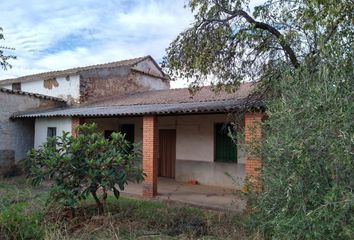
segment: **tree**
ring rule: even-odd
[[[183,32],[173,41],[168,49],[164,64],[169,70],[171,75],[193,79],[191,87],[199,87],[208,76],[215,76],[213,83],[216,88],[236,89],[242,80],[257,80],[258,93],[262,93],[266,104],[267,120],[262,124],[263,137],[255,149],[256,153],[262,157],[261,182],[264,189],[257,194],[252,206],[251,225],[253,231],[258,230],[264,239],[353,239],[354,235],[354,100],[354,51],[354,2],[350,0],[336,1],[311,0],[303,1],[270,0],[255,8],[250,14],[247,1],[214,0],[190,0],[189,5],[195,13],[195,22],[192,27]]]
[[[264,136],[258,151],[262,159],[261,181],[263,186],[263,191],[256,195],[256,200],[253,205],[254,209],[251,226],[259,229],[266,239],[353,239],[354,234],[354,113],[353,54],[336,61],[333,58],[329,64],[321,64],[317,71],[301,66],[301,71],[283,73],[282,79],[272,88],[281,93],[279,98],[270,99],[267,103],[267,114],[269,119],[262,124]]]
[[[0,44],[0,66],[5,70],[10,67],[11,69],[11,65],[8,62],[9,59],[14,59],[17,58],[13,55],[10,55],[5,52],[7,51],[11,51],[15,49],[4,46],[1,46]],[[4,40],[4,36],[2,32],[3,30],[0,26],[0,40]]]
[[[192,26],[180,34],[170,45],[163,63],[171,76],[175,77],[193,79],[190,87],[199,87],[207,78],[212,80],[212,84],[217,87],[226,87],[230,90],[235,90],[241,81],[247,80],[258,81],[276,81],[281,73],[284,65],[293,71],[307,58],[317,57],[322,49],[334,43],[338,46],[345,47],[349,52],[353,46],[353,31],[354,5],[352,0],[337,1],[333,0],[312,0],[308,1],[300,0],[289,1],[285,0],[268,0],[264,4],[257,6],[250,12],[248,0],[190,0],[188,5],[194,13],[195,20]]]
[[[112,133],[110,139],[105,139],[102,133],[97,131],[95,124],[84,124],[77,127],[78,136],[74,137],[66,132],[60,137],[49,138],[47,142],[39,149],[30,151],[25,164],[28,171],[28,175],[34,185],[38,185],[45,179],[52,180],[51,192],[48,201],[62,204],[63,206],[71,208],[74,216],[74,211],[79,201],[85,199],[90,195],[93,197],[96,202],[99,213],[103,212],[108,190],[112,191],[117,199],[125,185],[130,181],[142,181],[144,176],[141,168],[135,165],[136,160],[140,155],[140,151],[128,141],[124,139],[124,135],[117,133]],[[98,195],[98,191],[102,191],[102,201]]]

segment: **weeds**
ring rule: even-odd
[[[113,196],[108,196],[105,215],[98,215],[94,200],[89,199],[80,203],[75,219],[71,217],[70,210],[55,206],[44,206],[47,195],[47,188],[38,189],[29,187],[23,180],[13,182],[5,181],[0,182],[0,239],[54,239],[136,239],[244,239],[248,236],[243,225],[244,216],[228,213],[210,211],[178,204],[170,204],[162,202],[133,199],[122,197],[117,201]],[[26,202],[17,201],[24,198],[31,199]]]
[[[37,239],[41,239],[43,236],[43,231],[40,226],[40,222],[42,219],[42,214],[38,212],[32,213],[28,213],[26,204],[22,203],[18,203],[8,207],[1,211],[0,216],[0,239],[20,239],[24,240]]]

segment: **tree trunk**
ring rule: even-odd
[[[99,214],[103,214],[104,212],[103,204],[102,204],[97,196],[96,191],[94,190],[92,190],[91,193],[96,202],[96,205],[99,212]]]

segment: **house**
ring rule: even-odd
[[[13,113],[11,117],[15,122],[34,121],[34,147],[38,147],[45,142],[48,136],[59,135],[64,131],[70,132],[74,134],[73,129],[78,124],[95,122],[100,130],[108,135],[113,131],[120,131],[126,134],[128,140],[141,144],[143,153],[142,164],[146,177],[143,188],[143,196],[153,196],[157,193],[158,177],[170,178],[183,182],[194,180],[206,185],[241,188],[246,177],[250,178],[255,176],[260,165],[260,159],[245,154],[239,144],[228,136],[230,122],[234,121],[236,125],[245,129],[245,136],[246,144],[253,137],[260,138],[260,131],[256,124],[262,120],[262,102],[252,98],[253,83],[243,83],[238,91],[234,93],[220,92],[216,94],[207,86],[192,96],[188,89],[169,89],[169,79],[150,56],[139,58],[112,63],[40,74],[4,81],[3,86],[7,88],[16,88],[20,82],[22,90],[28,90],[27,84],[38,85],[38,91],[33,86],[30,90],[66,100],[70,105],[24,112],[20,111]],[[71,78],[75,84],[76,90],[67,91]],[[230,114],[238,111],[236,121]],[[64,85],[59,92],[60,84]]]
[[[59,71],[55,71],[25,76],[14,79],[9,79],[0,81],[0,87],[8,89],[32,93],[36,93],[59,98],[66,100],[70,104],[78,104],[91,101],[101,97],[121,95],[137,91],[164,89],[169,89],[169,80],[162,71],[154,59],[150,56],[109,63],[70,69]]]
[[[59,98],[51,97],[39,94],[27,93],[20,91],[0,88],[0,170],[9,167],[25,157],[27,151],[34,147],[34,127],[35,119],[26,119],[22,121],[15,121],[11,120],[12,115],[17,112],[35,110],[35,111],[65,106],[65,101]]]

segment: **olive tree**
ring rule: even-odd
[[[8,53],[9,51],[13,51],[14,49],[12,48],[0,45],[0,66],[5,70],[10,67],[11,69],[11,65],[8,62],[9,59],[14,59],[17,58],[13,55]],[[3,30],[0,26],[0,40],[4,40],[4,37]]]
[[[241,81],[277,81],[285,67],[294,72],[305,59],[318,57],[324,48],[335,43],[350,50],[352,48],[353,32],[354,4],[353,0],[344,0],[340,1],[330,0],[295,0],[291,1],[285,0],[268,0],[251,8],[248,0],[190,0],[187,5],[194,14],[194,21],[191,27],[180,33],[167,49],[167,53],[163,62],[166,69],[172,77],[189,79],[192,87],[199,88],[207,78],[216,87],[220,87],[235,91]]]
[[[257,96],[261,96],[265,102],[267,119],[262,125],[263,136],[254,152],[262,157],[262,168],[260,174],[263,190],[255,195],[255,200],[252,204],[251,225],[253,231],[258,231],[264,239],[354,239],[354,233],[354,103],[354,51],[354,2],[350,0],[337,1],[331,0],[269,0],[251,9],[247,0],[190,0],[188,5],[195,14],[195,20],[191,27],[180,34],[168,47],[164,63],[172,76],[190,79],[192,88],[202,86],[206,79],[211,79],[214,87],[229,90],[236,90],[242,81],[257,81]]]

